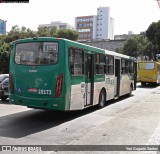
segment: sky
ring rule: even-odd
[[[80,16],[97,15],[97,7],[110,7],[111,11],[111,17],[114,18],[114,35],[127,34],[129,30],[135,33],[133,34],[138,34],[147,30],[147,29],[152,22],[157,22],[160,18],[160,9],[156,0],[44,0],[46,1],[40,0],[29,0],[29,3],[0,3],[0,19],[7,20],[7,31],[10,31],[12,26],[17,25],[20,27],[24,26],[33,30],[37,30],[39,24],[49,24],[53,21],[57,21],[66,22],[71,25],[75,27],[75,17]]]

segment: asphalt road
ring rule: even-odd
[[[135,90],[131,97],[122,97],[118,100],[109,101],[104,108],[99,110],[95,107],[90,108],[80,111],[69,112],[47,111],[35,109],[29,109],[25,107],[21,106],[12,105],[7,102],[9,101],[4,102],[0,101],[0,145],[66,145],[70,144],[83,145],[92,145],[98,144],[103,145],[125,145],[136,144],[134,145],[143,144],[156,144],[151,138],[155,138],[153,134],[157,131],[159,132],[155,136],[160,132],[158,120],[159,113],[158,106],[157,107],[151,104],[145,104],[148,100],[152,100],[159,95],[160,87],[155,87],[150,85],[145,87],[146,88],[142,87],[138,84],[136,92]],[[151,107],[154,107],[156,112],[151,112]],[[145,115],[140,119],[138,118],[142,115]],[[159,138],[157,144],[159,144]]]

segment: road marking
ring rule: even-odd
[[[148,141],[146,145],[160,145],[160,127],[157,127],[152,135]],[[160,151],[153,151],[151,152],[147,151],[149,152],[146,151],[141,153],[145,154],[143,153],[148,154],[160,154]]]
[[[160,127],[157,127],[149,140],[148,139],[147,145],[160,145]]]

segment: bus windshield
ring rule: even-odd
[[[139,63],[139,70],[150,70],[154,69],[155,65],[154,63]]]
[[[21,43],[16,45],[15,58],[15,62],[16,64],[29,65],[48,65],[57,63],[58,59],[58,43],[52,42],[34,42],[30,43]]]

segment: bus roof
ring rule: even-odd
[[[91,49],[91,48],[95,50],[98,49],[100,53],[101,52],[105,52],[103,53],[108,54],[110,55],[124,58],[128,59],[132,59],[132,60],[136,61],[136,58],[135,57],[131,57],[120,53],[118,53],[114,51],[107,50],[95,47],[81,43],[70,40],[63,38],[48,37],[32,37],[34,38],[29,38],[21,39],[11,42],[11,44],[17,43],[20,42],[27,42],[25,41],[29,42],[28,41],[30,42],[31,40],[38,41],[36,40],[44,41],[46,39],[51,40],[49,39],[57,40],[61,40],[72,43],[82,46],[84,46]]]

